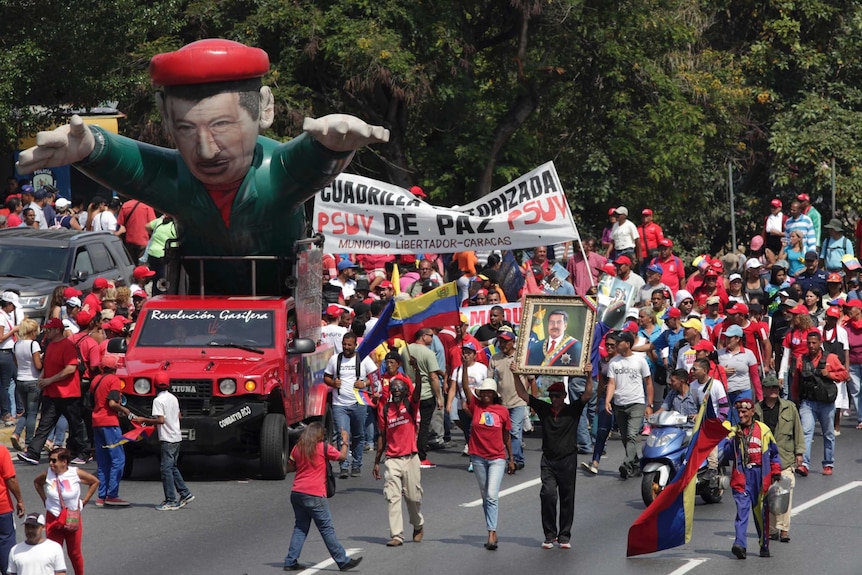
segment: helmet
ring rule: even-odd
[[[159,371],[154,378],[154,387],[158,390],[166,390],[170,388],[170,380],[168,374],[163,371]]]

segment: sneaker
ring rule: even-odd
[[[474,471],[473,465],[472,462],[468,465],[468,472],[473,473]]]
[[[572,548],[571,543],[567,540],[561,540],[559,543],[559,548],[562,549],[567,550]]]
[[[84,465],[91,461],[93,459],[90,457],[84,457],[78,456],[73,459],[69,462],[73,465]]]
[[[38,457],[35,458],[30,455],[29,452],[19,452],[16,457],[21,461],[27,462],[32,465],[39,465],[39,461]]]
[[[547,539],[540,546],[544,549],[552,549],[554,546],[555,539]]]
[[[467,457],[465,456],[469,456],[469,449],[468,445],[465,444],[464,449],[463,447],[462,454],[460,455]]]
[[[349,560],[344,566],[339,567],[340,571],[347,571],[352,569],[359,565],[362,560],[362,557],[354,557]]]
[[[581,467],[593,475],[597,475],[598,471],[598,469],[595,465],[589,464],[585,462],[581,462]]]
[[[629,470],[625,464],[624,464],[619,467],[619,470],[620,478],[624,480],[628,478],[629,474]]]
[[[129,502],[118,497],[108,497],[103,500],[104,505],[111,506],[121,506],[123,507],[131,505]]]
[[[353,477],[361,477],[361,469],[359,468],[353,468],[352,470],[351,468],[350,476]]]
[[[349,478],[349,470],[347,469],[342,469],[339,475],[340,480],[341,479],[345,479]]]
[[[762,557],[771,557],[771,555],[769,549],[764,547],[760,548],[759,556]]]
[[[732,552],[738,559],[742,560],[746,559],[747,551],[746,553],[746,548],[742,547],[738,545],[732,545]]]
[[[302,571],[308,569],[307,565],[298,562],[291,565],[285,565],[283,568],[284,571]]]
[[[13,434],[10,438],[10,441],[13,447],[16,451],[23,451],[22,446],[20,442],[20,438],[16,435]]]
[[[649,424],[645,424],[643,427],[641,434],[643,436],[649,436],[651,432],[651,427]]]
[[[420,468],[425,469],[430,469],[438,467],[427,459],[424,460],[420,461]]]
[[[835,429],[834,432],[834,436],[836,436],[836,437],[841,435],[841,433],[840,429]]]
[[[159,505],[155,507],[155,510],[162,511],[171,511],[180,509],[179,503],[170,501],[165,501]]]
[[[95,504],[98,507],[103,507],[105,504],[105,499],[99,498],[97,498]]]
[[[190,493],[180,499],[179,503],[180,507],[183,507],[195,500],[195,496]]]
[[[830,476],[833,475],[833,468],[830,466],[823,468],[822,474],[826,476]]]
[[[521,462],[522,463],[516,463],[515,468],[516,466],[516,471],[523,470],[525,467],[525,463]]]
[[[808,467],[803,464],[803,465],[798,466],[796,470],[796,473],[802,477],[807,477],[809,473]]]
[[[367,442],[366,443],[364,447],[364,452],[370,452],[374,450],[374,449],[373,445]]]

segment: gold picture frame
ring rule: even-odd
[[[523,306],[515,359],[517,367],[522,373],[534,375],[587,376],[585,365],[589,362],[595,323],[595,310],[579,296],[568,296],[526,295]]]

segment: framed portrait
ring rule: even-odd
[[[587,375],[585,367],[589,360],[595,323],[595,311],[577,296],[526,295],[522,312],[516,356],[517,367],[524,373],[538,375],[581,376]]]

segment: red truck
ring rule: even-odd
[[[180,400],[183,454],[227,454],[260,459],[261,475],[268,480],[285,478],[291,441],[309,421],[328,420],[328,388],[323,382],[323,371],[333,351],[329,346],[316,347],[320,331],[320,272],[320,254],[315,251],[301,253],[298,259],[296,296],[239,296],[169,295],[153,297],[145,302],[130,341],[112,340],[109,351],[126,353],[119,370],[126,404],[134,414],[150,415],[155,392],[153,381],[158,373],[169,378],[172,393]],[[130,475],[136,450],[158,452],[158,442],[153,438],[127,448],[126,475]]]

